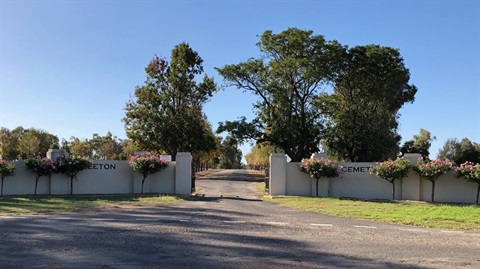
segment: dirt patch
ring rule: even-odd
[[[197,179],[202,179],[207,177],[215,173],[217,173],[225,170],[223,169],[211,169],[207,170],[201,171],[195,173],[196,180]]]
[[[248,174],[253,176],[255,177],[255,181],[264,181],[266,177],[265,172],[264,170],[247,170]]]

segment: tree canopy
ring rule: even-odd
[[[172,49],[170,63],[165,59],[155,56],[146,67],[147,78],[144,85],[136,87],[134,96],[126,105],[126,114],[123,119],[127,135],[140,149],[158,153],[169,153],[174,161],[177,152],[184,151],[195,153],[215,149],[215,137],[207,120],[202,111],[202,106],[212,95],[217,89],[213,79],[206,76],[198,84],[195,79],[199,75],[203,73],[202,58],[187,43],[181,43]]]
[[[242,162],[241,164],[242,156],[242,151],[238,147],[238,142],[237,140],[227,136],[222,142],[220,148],[219,164],[219,168],[226,169],[238,169],[242,168]]]
[[[44,130],[33,128],[26,129],[20,126],[10,130],[3,127],[0,128],[0,155],[3,159],[10,160],[14,160],[19,159],[23,160],[37,156],[45,157],[48,149],[59,148],[59,140],[57,136],[49,133]]]
[[[270,155],[273,153],[278,153],[281,151],[280,150],[269,144],[265,143],[263,144],[256,144],[252,149],[250,153],[246,154],[245,158],[247,162],[247,165],[251,167],[253,169],[262,169],[266,167],[268,167],[270,160]]]
[[[438,155],[438,158],[443,159],[448,159],[452,161],[458,165],[462,164],[468,161],[475,163],[480,163],[480,144],[471,141],[467,138],[464,138],[460,141],[455,138],[449,138],[445,143],[441,150],[440,148]]]
[[[418,153],[422,154],[422,158],[428,161],[430,152],[429,151],[431,144],[432,141],[436,139],[435,135],[434,137],[431,136],[430,132],[424,129],[420,129],[420,131],[419,135],[414,135],[412,140],[409,140],[404,143],[400,150],[402,154],[409,153]]]
[[[298,161],[319,150],[320,144],[332,156],[345,161],[375,161],[395,157],[399,151],[400,136],[397,132],[400,108],[406,103],[413,102],[417,88],[409,83],[410,75],[398,50],[377,45],[357,46],[350,48],[343,46],[336,41],[327,41],[322,35],[313,35],[313,32],[290,28],[278,34],[266,31],[262,34],[258,46],[263,55],[240,63],[217,68],[218,72],[223,76],[227,86],[233,86],[259,96],[259,101],[253,105],[257,116],[249,123],[244,116],[236,121],[226,121],[220,124],[217,132],[228,131],[232,137],[241,140],[253,139],[260,143],[267,142],[281,149],[294,161]],[[333,94],[327,94],[324,90],[329,85],[333,85]]]
[[[389,158],[395,158],[399,150],[400,136],[397,132],[398,126],[399,111],[405,103],[413,102],[417,89],[414,85],[408,84],[410,77],[409,70],[404,66],[403,59],[397,49],[374,45],[352,47],[346,51],[341,70],[334,82],[333,93],[329,95],[323,93],[317,101],[316,106],[327,118],[327,130],[323,143],[329,155],[347,161],[360,162],[385,160]]]
[[[290,28],[278,34],[274,34],[270,31],[264,31],[257,45],[263,55],[257,59],[253,58],[238,64],[227,65],[216,70],[224,77],[227,86],[234,86],[242,90],[250,92],[259,97],[259,101],[254,105],[256,116],[250,123],[244,117],[237,121],[227,121],[220,124],[217,132],[229,131],[232,137],[241,141],[248,139],[254,139],[259,143],[267,142],[283,150],[294,161],[298,161],[314,152],[318,151],[321,137],[322,127],[321,111],[313,108],[312,103],[324,84],[334,79],[338,70],[338,59],[345,49],[336,41],[327,41],[322,35],[313,35],[313,31],[305,31],[294,28]]]

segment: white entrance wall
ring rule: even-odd
[[[78,173],[77,179],[73,181],[73,194],[132,194],[141,192],[141,183],[143,176],[132,169],[127,161],[94,160],[91,167]],[[187,195],[191,193],[191,153],[178,153],[176,162],[170,162],[169,167],[157,173],[148,176],[145,181],[144,188],[144,193],[181,194]],[[14,177],[7,177],[4,181],[3,191],[4,195],[29,195],[34,193],[35,181],[35,174],[26,168],[23,162],[15,162],[15,173]],[[50,176],[44,176],[39,179],[37,190],[37,194],[50,194],[54,195],[69,194],[70,188],[70,179],[61,174],[54,174]]]
[[[392,186],[389,182],[369,173],[369,169],[375,163],[340,163],[343,167],[342,172],[338,178],[320,179],[318,192],[320,196],[343,197],[363,199],[391,199]],[[285,155],[279,154],[272,154],[270,161],[270,195],[275,196],[315,196],[315,179],[311,179],[309,175],[300,171],[299,167],[301,163],[287,163]],[[438,179],[436,183],[435,198],[435,202],[468,203],[474,203],[476,198],[477,184],[469,182],[463,178],[456,178],[453,172],[449,172]],[[430,201],[431,193],[431,182],[420,179],[418,175],[411,171],[406,179],[396,182],[396,189],[395,198],[399,200],[409,200]],[[420,154],[411,154],[405,157],[415,164]]]

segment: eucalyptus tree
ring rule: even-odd
[[[93,148],[93,152],[94,154],[93,158],[98,159],[111,160],[118,159],[122,152],[122,147],[118,138],[110,133],[112,132],[107,132],[106,136],[101,136],[96,133],[94,133],[90,142]]]
[[[321,111],[313,108],[312,103],[326,84],[335,78],[339,67],[338,63],[346,49],[335,41],[328,41],[321,35],[314,35],[312,31],[307,31],[294,28],[290,28],[276,35],[271,31],[265,31],[261,36],[257,45],[262,55],[237,64],[226,65],[216,70],[223,76],[227,87],[232,86],[258,96],[259,101],[253,105],[256,116],[250,123],[243,117],[236,121],[227,121],[220,123],[217,132],[228,131],[232,137],[240,141],[253,139],[260,143],[267,142],[283,151],[294,161],[298,161],[317,151],[322,137],[322,122]]]
[[[242,168],[242,162],[241,164],[242,156],[242,151],[238,147],[238,141],[235,139],[228,136],[222,141],[220,148],[219,164],[219,168],[226,169],[238,169]]]
[[[480,163],[480,144],[473,142],[467,138],[464,138],[460,141],[455,138],[451,138],[446,141],[444,145],[439,151],[437,158],[444,159],[448,159],[454,162],[458,165],[462,164],[466,162]]]
[[[0,146],[2,158],[9,160],[24,159],[39,155],[45,158],[48,149],[57,148],[59,147],[59,141],[58,137],[44,130],[33,128],[26,129],[20,126],[10,130],[4,127],[0,128]]]
[[[155,153],[167,153],[172,155],[173,161],[177,152],[182,151],[194,152],[208,144],[203,139],[211,136],[207,132],[205,127],[207,120],[202,111],[202,106],[212,95],[217,89],[213,79],[204,74],[202,82],[196,82],[196,76],[203,74],[203,59],[187,43],[181,43],[172,49],[170,62],[163,58],[156,56],[151,60],[145,69],[147,78],[144,84],[136,87],[134,95],[125,106],[126,114],[123,119],[128,138],[132,139],[139,149],[151,151]]]
[[[430,154],[429,150],[431,146],[431,142],[435,140],[437,138],[434,136],[432,137],[430,132],[424,129],[420,129],[420,133],[418,135],[414,135],[412,140],[409,140],[405,142],[402,146],[400,150],[402,154],[409,153],[419,153],[421,154],[423,159],[425,160],[429,159],[429,154]]]
[[[254,169],[262,169],[268,167],[270,161],[269,159],[271,154],[274,153],[279,153],[282,151],[269,144],[265,143],[263,144],[257,144],[252,148],[250,153],[246,154],[245,158],[247,162],[247,164],[253,168]]]
[[[399,111],[406,103],[413,102],[417,89],[414,85],[409,84],[410,74],[404,63],[398,49],[373,45],[352,47],[348,50],[343,61],[341,71],[335,80],[332,94],[323,94],[316,102],[316,107],[323,112],[327,119],[327,132],[322,143],[330,156],[334,156],[338,159],[355,162],[380,161],[395,157],[399,151],[399,143],[401,138],[397,131],[398,127]]]

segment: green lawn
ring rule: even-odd
[[[27,215],[47,213],[76,212],[89,209],[101,207],[114,207],[131,206],[154,205],[165,205],[185,200],[185,197],[162,195],[145,195],[141,196],[127,195],[122,196],[91,196],[59,197],[0,197],[0,215]]]
[[[281,198],[265,198],[265,200],[270,201],[286,206],[308,211],[355,219],[363,219],[425,227],[442,229],[471,231],[480,232],[480,207],[473,205],[452,205],[435,203],[435,204],[419,202],[382,202],[328,198],[306,197],[283,197]]]

